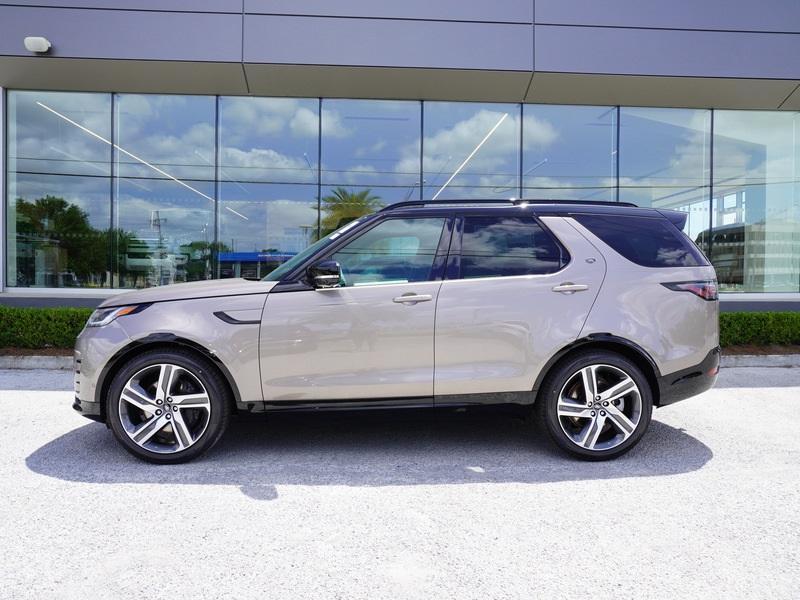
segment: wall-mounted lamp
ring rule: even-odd
[[[43,37],[24,37],[24,47],[30,52],[41,54],[46,53],[50,50],[51,44],[49,40]]]

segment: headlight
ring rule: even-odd
[[[86,325],[88,327],[99,327],[107,325],[118,317],[138,312],[144,309],[148,305],[135,305],[131,306],[123,306],[119,307],[103,308],[95,310],[89,318]]]

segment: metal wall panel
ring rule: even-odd
[[[359,66],[381,66],[531,71],[533,65],[533,28],[528,25],[430,21],[246,15],[244,30],[244,61],[250,63],[320,64]]]
[[[264,14],[362,17],[432,20],[502,22],[511,23],[533,23],[533,0],[494,0],[490,2],[455,0],[406,0],[393,2],[389,1],[360,0],[244,0],[244,13]]]
[[[800,62],[794,59],[800,55],[800,34],[779,34],[604,28],[536,25],[535,42],[535,70],[549,72],[711,77],[796,79],[800,77]]]
[[[227,14],[125,11],[115,10],[30,8],[0,6],[0,55],[32,56],[23,46],[24,36],[45,36],[54,44],[49,56],[69,57],[196,61],[241,61],[241,14]]]
[[[669,0],[615,0],[611,2],[599,2],[595,0],[535,0],[535,23],[540,24],[591,25],[621,27],[648,27],[672,29],[705,29],[712,30],[782,32],[800,32],[800,4],[795,0]]]
[[[242,14],[242,0],[127,0],[123,3],[119,0],[16,0],[8,1],[0,0],[0,5],[19,6],[35,6],[87,9],[95,8],[108,9],[119,9],[161,11],[208,12],[231,13]]]

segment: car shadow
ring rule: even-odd
[[[93,423],[78,428],[42,446],[25,459],[27,466],[34,472],[63,480],[104,484],[129,483],[237,485],[248,497],[263,500],[278,498],[277,485],[390,486],[517,482],[530,484],[683,474],[702,468],[713,456],[711,449],[682,430],[654,420],[645,438],[630,453],[616,460],[596,463],[574,460],[556,449],[541,431],[533,431],[530,423],[503,410],[433,411],[386,411],[365,413],[277,414],[268,417],[252,415],[234,418],[226,435],[207,455],[189,464],[158,466],[141,462],[124,451],[104,425]]]

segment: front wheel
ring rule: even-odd
[[[219,373],[206,361],[189,352],[177,350],[155,350],[143,353],[126,363],[115,376],[110,386],[107,401],[107,419],[116,437],[126,450],[141,459],[155,463],[178,463],[192,460],[209,449],[219,440],[225,430],[230,413],[230,407],[226,385]]]
[[[624,356],[606,351],[589,351],[577,355],[557,366],[546,378],[541,388],[535,407],[538,419],[558,446],[574,456],[586,460],[603,460],[617,457],[627,452],[641,439],[650,423],[653,403],[650,385],[639,367]]]

